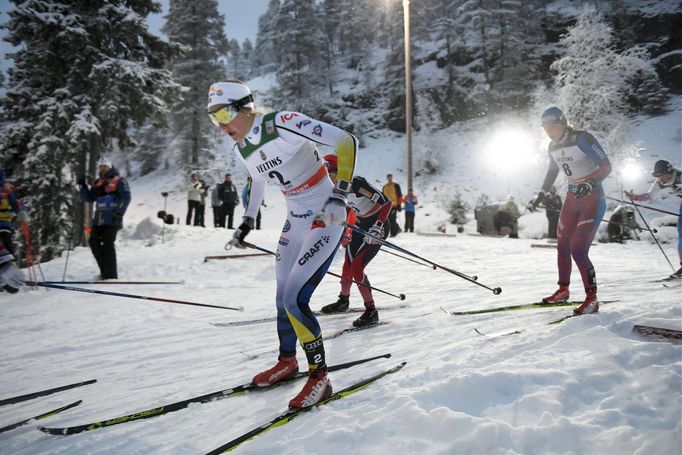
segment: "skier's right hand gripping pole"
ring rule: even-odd
[[[378,241],[381,244],[409,255],[443,270],[447,271],[459,277],[475,284],[491,291],[496,295],[499,295],[503,290],[499,287],[492,288],[476,281],[475,277],[470,276],[439,264],[429,260],[410,251],[381,238],[373,235],[354,225],[346,224],[350,229],[360,234],[371,237]]]

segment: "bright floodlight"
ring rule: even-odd
[[[504,172],[515,170],[521,166],[526,165],[532,160],[533,144],[532,140],[529,134],[518,130],[504,130],[495,132],[485,147],[485,155],[489,163]]]
[[[628,162],[623,165],[621,172],[624,180],[631,182],[636,181],[640,177],[641,173],[641,168],[637,163],[633,162]]]

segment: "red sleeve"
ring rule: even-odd
[[[382,205],[378,213],[377,217],[377,221],[382,221],[382,225],[387,219],[390,213],[392,207],[392,203],[389,201]]]

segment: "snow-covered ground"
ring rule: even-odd
[[[402,234],[394,240],[403,247],[462,272],[478,275],[481,283],[504,288],[499,296],[442,271],[434,271],[381,252],[368,269],[373,285],[393,293],[406,293],[408,308],[380,313],[391,325],[345,335],[325,343],[330,364],[390,352],[394,357],[335,373],[332,381],[337,390],[405,360],[407,367],[352,396],[309,413],[242,446],[239,453],[361,453],[642,453],[680,453],[682,346],[644,340],[630,333],[634,323],[681,329],[680,288],[669,288],[650,282],[670,272],[650,243],[600,244],[591,250],[601,286],[600,298],[620,300],[603,306],[600,314],[571,319],[557,326],[542,325],[571,311],[564,308],[470,316],[449,316],[439,309],[459,310],[532,302],[555,289],[555,249],[530,248],[536,240],[474,237],[467,235],[443,238]],[[253,374],[275,362],[277,341],[274,323],[236,327],[217,327],[210,323],[272,317],[274,310],[274,262],[270,256],[203,262],[204,255],[222,254],[225,231],[172,225],[166,231],[166,243],[122,238],[118,245],[121,279],[185,279],[185,285],[98,286],[110,290],[245,308],[244,313],[54,290],[38,290],[1,298],[2,398],[96,377],[97,384],[1,408],[0,427],[81,398],[82,405],[39,423],[53,427],[114,417],[248,382]],[[160,417],[71,436],[48,436],[31,424],[0,435],[0,453],[26,454],[123,453],[203,453],[279,414],[301,383],[199,405]],[[67,279],[88,278],[95,274],[90,251],[79,247],[70,257]],[[313,297],[314,309],[334,300],[339,290],[337,279],[328,276]],[[250,241],[274,250],[279,230],[271,228],[252,233]],[[351,325],[352,315],[321,318],[324,333],[329,334]],[[64,264],[64,258],[44,265],[47,278],[60,280]],[[522,334],[491,338],[475,334],[474,327],[487,333],[527,328]],[[375,299],[380,306],[399,305],[399,300],[377,293]],[[573,298],[583,297],[578,277],[574,277]],[[340,273],[340,253],[330,270]],[[360,305],[359,293],[353,289],[352,304]],[[666,244],[667,255],[675,257],[674,246]]]
[[[682,452],[682,346],[640,338],[630,332],[634,323],[682,330],[681,287],[668,288],[652,281],[671,273],[661,253],[647,237],[623,245],[599,243],[590,250],[600,285],[600,298],[619,301],[602,306],[601,312],[550,326],[545,324],[571,312],[562,308],[454,317],[443,312],[535,302],[556,289],[556,250],[530,247],[546,241],[532,239],[546,230],[544,213],[523,215],[520,239],[476,237],[473,220],[462,234],[443,238],[404,233],[393,239],[399,245],[436,262],[479,277],[480,283],[504,289],[500,296],[443,271],[435,271],[381,252],[366,270],[374,286],[395,294],[406,293],[406,308],[381,312],[380,318],[392,323],[325,342],[330,365],[386,352],[394,357],[332,374],[335,390],[407,360],[407,367],[356,394],[313,411],[238,448],[244,454],[353,453],[493,454],[604,453],[670,454]],[[133,199],[117,244],[120,279],[186,280],[182,285],[99,285],[92,288],[245,308],[240,312],[54,290],[25,290],[14,296],[0,294],[0,399],[96,377],[96,384],[22,403],[0,407],[0,427],[82,398],[82,405],[39,423],[48,426],[63,426],[116,417],[244,383],[276,360],[277,336],[274,323],[225,328],[210,324],[274,316],[274,261],[270,256],[203,262],[205,255],[220,255],[232,231],[173,225],[162,231],[156,212],[164,208],[160,191],[171,191],[166,210],[185,220],[184,175],[158,173],[131,181]],[[91,454],[204,453],[279,414],[302,384],[196,405],[168,415],[71,436],[48,436],[35,429],[36,422],[0,435],[0,454]],[[542,163],[506,182],[482,167],[478,148],[484,141],[474,131],[460,130],[443,139],[455,149],[472,151],[455,156],[440,176],[416,179],[416,191],[422,202],[417,214],[417,230],[432,232],[449,217],[443,209],[448,191],[458,188],[473,202],[482,191],[501,198],[511,189],[521,204],[536,191],[545,170]],[[644,143],[643,170],[662,156],[679,163],[679,108],[672,115],[644,121],[633,134]],[[362,174],[380,184],[389,169],[404,186],[402,138],[387,134],[369,138],[361,157]],[[247,240],[274,251],[285,214],[278,191],[269,187],[263,212],[263,230],[252,232]],[[66,280],[94,279],[98,272],[89,250],[78,247],[69,257]],[[313,296],[313,310],[335,300],[339,290],[338,279],[327,276]],[[353,315],[320,318],[325,335],[350,326]],[[674,228],[661,229],[664,251],[675,265],[677,261]],[[47,280],[62,280],[66,256],[43,265]],[[584,298],[579,276],[574,270],[571,299]],[[375,292],[378,306],[399,306],[399,300]],[[489,334],[524,328],[523,333],[489,338],[476,334],[475,328]],[[245,177],[240,170],[228,167],[241,189]],[[339,252],[330,271],[340,273],[343,255]],[[675,210],[677,200],[671,198],[655,205]],[[633,184],[639,192],[649,187],[645,178]],[[353,289],[352,306],[362,305],[358,292]],[[612,183],[608,194],[616,196],[619,185]],[[208,207],[207,226],[213,223]],[[659,215],[646,212],[649,221]]]

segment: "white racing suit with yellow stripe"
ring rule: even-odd
[[[262,201],[266,182],[279,186],[286,200],[287,216],[280,236],[276,259],[276,287],[277,327],[280,344],[280,356],[295,356],[297,338],[305,350],[310,370],[326,366],[320,326],[309,306],[311,296],[328,269],[340,242],[344,229],[343,225],[326,225],[314,219],[323,210],[339,220],[345,220],[345,205],[327,202],[337,196],[315,143],[336,148],[338,159],[338,179],[347,183],[352,180],[358,144],[356,138],[346,131],[295,112],[280,111],[256,117],[248,135],[237,144],[239,156],[253,179],[250,202],[244,217],[255,218]]]

